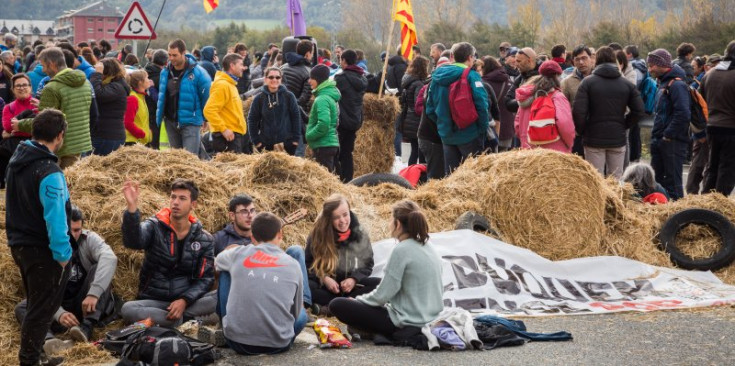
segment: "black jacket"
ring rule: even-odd
[[[512,84],[506,71],[505,68],[499,68],[489,73],[482,76],[482,80],[490,84],[498,100],[498,108],[500,115],[500,127],[499,140],[505,140],[512,139],[514,134],[514,116],[512,112],[508,111],[506,105],[503,101],[506,92],[510,90]]]
[[[301,115],[297,101],[293,94],[282,85],[280,85],[277,93],[270,93],[267,86],[263,86],[260,93],[255,96],[247,117],[248,130],[253,146],[262,143],[266,146],[270,147],[278,143],[290,143],[298,141],[301,129]]]
[[[357,131],[362,126],[363,120],[363,99],[368,83],[363,70],[357,66],[349,66],[341,71],[341,73],[337,73],[334,77],[336,85],[342,96],[339,102],[339,128],[351,131]]]
[[[158,95],[160,80],[160,75],[163,68],[159,66],[152,63],[148,63],[145,67],[149,79],[153,81],[154,85],[149,92],[145,97],[146,104],[148,108],[149,114],[149,126],[156,126],[156,121],[157,105]]]
[[[124,125],[124,117],[127,105],[127,98],[131,90],[127,83],[121,78],[113,80],[104,86],[102,82],[103,75],[97,72],[93,72],[90,77],[90,81],[93,86],[99,113],[97,120],[94,124],[90,126],[90,132],[93,139],[126,140],[126,133]]]
[[[583,146],[602,148],[612,148],[626,146],[626,129],[636,125],[641,117],[645,114],[643,103],[639,92],[634,84],[623,78],[616,64],[606,63],[596,67],[589,76],[583,79],[580,85],[573,104],[573,116],[575,124],[576,134],[583,136]],[[626,116],[626,108],[631,110]]]
[[[250,88],[251,82],[251,73],[250,69],[251,63],[250,57],[249,56],[243,59],[243,65],[247,67],[244,71],[242,77],[239,78],[237,85],[238,94],[242,95],[247,92]]]
[[[311,87],[308,81],[310,76],[311,67],[309,61],[302,56],[294,52],[289,52],[285,54],[286,63],[281,67],[283,74],[283,83],[294,95],[297,98],[299,106],[304,110],[307,114],[309,110],[309,101],[311,97]]]
[[[403,92],[402,81],[408,66],[407,62],[401,57],[403,56],[395,55],[388,60],[388,68],[387,68],[385,81],[390,88],[398,88],[399,95]]]
[[[515,80],[511,88],[506,94],[504,98],[506,109],[512,113],[517,113],[519,105],[516,99],[516,89],[519,87],[529,79],[534,76],[539,75],[538,70],[540,66],[540,63],[537,63],[535,69],[530,71],[526,73],[521,73]]]
[[[438,133],[438,128],[435,121],[428,117],[424,108],[424,113],[422,113],[417,133],[418,138],[422,140],[426,140],[437,144],[441,144],[442,142],[440,135]],[[428,100],[428,88],[424,90],[424,106]]]
[[[126,209],[123,215],[122,229],[124,246],[131,249],[145,249],[145,255],[140,273],[138,299],[151,299],[169,302],[183,298],[189,306],[209,291],[214,282],[214,238],[204,230],[200,222],[191,217],[191,228],[182,245],[178,245],[175,232],[169,223],[170,209],[166,209],[140,223],[140,211],[131,214]]]
[[[347,278],[353,278],[358,283],[371,275],[374,263],[372,246],[368,234],[361,227],[354,213],[350,212],[351,221],[350,226],[351,233],[349,238],[343,243],[337,243],[338,249],[338,263],[335,276],[332,278],[339,283]],[[310,268],[314,262],[314,258],[311,247],[311,239],[309,236],[305,249],[305,264],[307,269],[309,280],[320,283],[320,280],[314,272]]]
[[[234,223],[230,223],[223,229],[214,234],[214,255],[216,256],[229,246],[234,244],[239,245],[248,245],[252,243],[251,238],[247,237],[243,237],[238,234],[233,227]]]
[[[695,77],[694,74],[693,66],[691,65],[691,61],[687,61],[684,57],[678,57],[677,59],[673,60],[673,64],[678,66],[684,70],[685,76],[684,80],[685,80],[687,85],[691,85],[693,82]]]
[[[42,246],[47,248],[55,243],[50,243],[47,221],[44,215],[44,204],[48,206],[60,202],[56,200],[66,198],[64,205],[65,217],[58,215],[50,219],[61,225],[65,220],[68,228],[71,208],[68,191],[63,181],[62,171],[57,164],[58,158],[44,146],[29,140],[19,144],[9,162],[7,170],[6,211],[6,230],[9,246]],[[57,180],[63,187],[53,184],[48,186],[42,191],[44,179],[55,173],[62,175]],[[70,242],[74,238],[69,236]],[[67,235],[71,234],[67,229]],[[67,244],[59,242],[55,244]]]
[[[418,79],[416,76],[405,74],[402,81],[402,86],[401,88],[403,91],[399,99],[401,108],[401,113],[399,116],[398,130],[402,133],[403,138],[408,139],[417,139],[418,130],[420,122],[420,116],[415,113],[415,104],[417,96],[421,89],[425,85],[425,81]]]

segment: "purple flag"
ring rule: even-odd
[[[288,5],[287,24],[290,29],[293,36],[302,36],[306,35],[306,26],[305,21],[301,7],[300,0],[288,0]]]

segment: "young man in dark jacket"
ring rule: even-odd
[[[626,130],[636,124],[645,113],[642,100],[639,92],[635,85],[624,79],[616,62],[615,54],[610,47],[601,47],[596,54],[596,61],[597,65],[591,75],[583,79],[576,94],[573,107],[573,115],[577,135],[583,136],[584,158],[603,175],[611,175],[618,179],[622,177],[624,166],[627,139]],[[626,107],[631,111],[626,114]]]
[[[305,130],[305,126],[308,121],[309,104],[312,93],[311,87],[309,83],[309,76],[311,69],[311,65],[310,60],[312,59],[314,46],[312,42],[308,40],[300,40],[296,47],[296,52],[286,52],[285,57],[286,63],[281,67],[283,74],[283,83],[294,95],[297,99],[302,113],[302,135]],[[304,140],[302,136],[295,155],[303,157],[305,150]]]
[[[685,74],[685,80],[687,85],[691,85],[694,80],[694,70],[691,64],[694,53],[696,49],[694,45],[690,43],[681,43],[677,48],[677,58],[672,63],[682,68]]]
[[[690,100],[688,85],[685,81],[685,72],[679,67],[672,64],[670,53],[663,49],[657,49],[648,54],[647,63],[650,74],[658,79],[660,87],[658,93],[651,139],[651,164],[655,172],[656,181],[666,189],[673,201],[683,197],[683,187],[682,182],[683,164],[686,156],[689,139],[690,107]]]
[[[19,144],[9,163],[7,177],[6,206],[6,227],[9,247],[14,260],[19,268],[27,297],[27,313],[21,326],[21,333],[19,359],[21,365],[38,365],[41,358],[43,344],[55,313],[61,304],[70,272],[67,265],[72,257],[72,247],[69,232],[69,219],[71,207],[67,185],[62,171],[57,164],[58,160],[55,154],[62,146],[67,125],[63,114],[58,110],[46,108],[33,119],[32,130],[32,140],[27,140]],[[60,359],[45,364],[59,364]]]
[[[122,188],[127,204],[122,223],[123,243],[126,248],[145,250],[145,256],[140,273],[140,281],[137,300],[125,303],[121,311],[124,321],[130,323],[151,317],[153,322],[165,327],[176,327],[186,319],[206,316],[215,313],[216,301],[215,292],[210,290],[214,282],[214,239],[191,213],[196,206],[199,190],[192,181],[177,179],[171,185],[170,208],[164,208],[154,216],[147,219],[141,223],[138,202],[140,192],[139,183],[127,180]]]
[[[153,52],[152,62],[148,63],[145,67],[145,70],[148,74],[148,78],[153,81],[153,84],[145,98],[149,113],[149,124],[152,134],[152,138],[149,147],[156,149],[160,149],[160,133],[161,127],[156,124],[158,93],[160,89],[160,76],[163,69],[168,62],[168,53],[164,50],[160,49]]]
[[[336,167],[342,181],[346,183],[352,180],[354,172],[353,154],[356,135],[363,122],[363,99],[368,83],[363,69],[356,65],[357,55],[354,50],[348,49],[342,53],[340,61],[341,72],[336,74],[334,78],[336,85],[342,96],[339,102],[339,124],[337,129],[340,148],[338,155]]]
[[[731,41],[726,48],[724,60],[720,62],[717,66],[705,75],[700,88],[702,94],[708,104],[709,112],[709,117],[707,129],[707,138],[710,144],[710,159],[708,172],[704,182],[703,192],[709,192],[714,190],[725,195],[730,195],[735,187],[735,41]]]

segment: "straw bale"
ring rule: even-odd
[[[395,153],[394,145],[395,131],[395,120],[400,110],[397,98],[390,96],[379,98],[374,94],[366,93],[363,100],[363,124],[357,133],[354,152],[355,177],[370,173],[383,173],[390,172],[393,165]]]

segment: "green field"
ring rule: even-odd
[[[220,19],[209,22],[209,28],[213,29],[218,26],[222,27],[228,25],[232,22],[238,24],[244,24],[250,29],[260,31],[273,29],[278,27],[282,25],[281,21],[277,20],[267,19]]]

